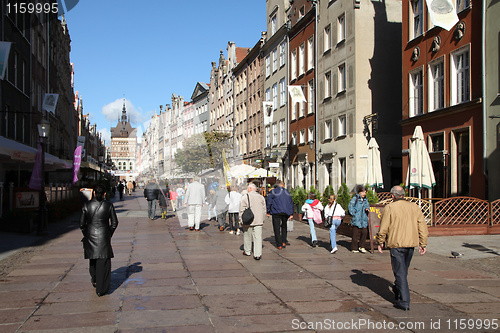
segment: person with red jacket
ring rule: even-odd
[[[307,220],[310,228],[311,242],[312,247],[317,247],[317,238],[315,230],[315,223],[313,219],[314,217],[314,209],[321,211],[323,210],[322,204],[317,198],[316,200],[316,195],[312,192],[310,192],[305,203],[302,207],[302,211],[304,212],[303,219]]]

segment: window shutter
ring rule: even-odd
[[[338,135],[338,130],[339,122],[338,118],[334,118],[332,121],[332,128],[333,134],[333,138],[336,138]]]
[[[319,99],[321,102],[324,98],[325,93],[324,88],[325,90],[324,85],[324,80],[322,80],[320,81],[319,92]]]
[[[332,49],[334,48],[337,43],[338,39],[337,33],[338,29],[337,28],[337,24],[332,24],[331,27],[331,33]]]
[[[319,42],[318,49],[320,53],[320,54],[324,53],[325,49],[324,42],[324,37],[325,31],[323,30],[324,31],[320,34],[318,44]]]
[[[335,72],[333,75],[332,73],[332,78],[331,93],[332,97],[336,95],[338,92],[337,74]]]

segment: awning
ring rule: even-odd
[[[37,149],[32,147],[10,139],[0,136],[0,155],[3,157],[7,157],[14,161],[21,161],[27,163],[34,163],[36,157]],[[70,169],[73,167],[72,163],[61,159],[55,156],[45,152],[45,163],[54,167],[54,169]]]

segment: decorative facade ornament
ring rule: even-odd
[[[417,45],[417,47],[415,47],[412,54],[412,58],[411,58],[413,62],[419,61],[418,60],[420,56],[420,49]]]
[[[432,52],[436,53],[437,52],[440,50],[441,44],[441,39],[439,35],[435,37],[434,38],[432,44]]]
[[[464,21],[460,21],[456,26],[456,27],[455,31],[454,36],[457,41],[460,41],[463,37],[465,34],[465,32],[466,26]]]

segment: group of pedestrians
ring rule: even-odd
[[[413,203],[404,200],[405,190],[400,186],[394,186],[391,191],[394,202],[385,206],[380,223],[380,229],[376,236],[379,252],[383,253],[384,246],[390,250],[391,265],[395,279],[393,289],[395,300],[394,307],[406,311],[410,310],[410,292],[407,279],[409,266],[416,246],[421,255],[425,254],[428,234],[427,226],[421,209]],[[249,182],[245,193],[238,193],[235,187],[230,188],[223,201],[215,200],[215,206],[224,205],[229,213],[230,234],[239,226],[239,220],[249,208],[252,212],[251,217],[243,227],[243,256],[253,256],[257,260],[262,259],[262,227],[266,217],[271,215],[277,248],[281,250],[289,244],[287,240],[287,223],[293,216],[293,203],[290,193],[284,187],[283,182],[278,181],[276,187],[270,191],[267,200],[259,193],[255,184]],[[111,284],[111,260],[114,256],[110,240],[118,226],[118,221],[113,204],[105,200],[105,188],[101,184],[94,187],[92,199],[84,203],[79,225],[83,235],[82,241],[85,259],[89,259],[89,271],[91,282],[98,296],[102,296],[110,292]],[[335,199],[335,195],[331,194],[325,208],[311,192],[302,208],[310,227],[311,243],[313,247],[317,245],[317,241],[314,224],[320,211],[324,209],[324,217],[331,221],[330,233],[331,253],[335,253],[338,249],[336,243],[336,231],[345,212]],[[363,246],[366,240],[369,206],[366,196],[366,189],[362,186],[357,186],[356,194],[349,203],[349,211],[352,216],[353,235],[351,251],[355,253],[366,252]],[[188,207],[188,225],[190,230],[200,231],[201,209],[207,198],[204,186],[195,178],[188,186],[185,195],[185,203]],[[158,185],[153,180],[145,186],[144,195],[148,201],[148,216],[154,219],[155,202],[160,191],[166,200],[160,206],[172,197],[165,195],[170,192],[166,183]],[[222,213],[217,217],[222,220]]]

